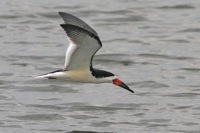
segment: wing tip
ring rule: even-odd
[[[62,12],[58,12],[59,15],[62,16],[67,13]]]
[[[63,18],[71,16],[72,17],[76,17],[68,13],[62,12],[58,12],[58,14],[64,19],[62,20],[66,20]]]
[[[60,24],[60,25],[64,30],[64,27],[67,25],[65,24]]]

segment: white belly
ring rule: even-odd
[[[95,79],[91,74],[89,70],[83,70],[85,71],[81,70],[73,70],[71,71],[66,71],[55,73],[56,74],[58,79],[62,79],[71,81],[84,82],[95,82]]]

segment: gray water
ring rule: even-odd
[[[0,7],[0,106],[0,133],[63,133],[80,131],[81,133],[85,131],[119,133],[200,133],[200,39],[200,0],[103,0],[99,1],[89,0],[79,1],[81,0],[50,0],[46,1],[38,0],[0,0]],[[37,80],[31,77],[62,68],[64,63],[65,50],[68,43],[64,30],[58,25],[64,22],[58,14],[58,11],[68,12],[77,16],[85,21],[97,31],[103,44],[102,48],[95,57],[93,63],[96,68],[108,70],[118,75],[135,93],[133,94],[125,90],[111,84],[79,84],[62,81],[42,79],[44,80]]]

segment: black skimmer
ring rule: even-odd
[[[78,18],[70,14],[59,12],[60,16],[62,17],[65,22],[65,24],[61,24],[61,26],[65,31],[67,35],[67,37],[70,43],[67,49],[66,54],[64,68],[59,70],[38,76],[39,78],[58,79],[62,79],[70,81],[80,82],[91,83],[113,83],[113,84],[121,87],[133,93],[135,92],[132,90],[115,75],[113,73],[102,70],[94,69],[92,65],[92,61],[93,57],[98,50],[102,47],[102,44],[98,35],[97,32],[84,22]]]

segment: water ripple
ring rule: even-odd
[[[31,114],[33,115],[29,114],[31,115],[23,115],[19,116],[21,115],[15,116],[10,116],[8,117],[20,120],[26,120],[41,121],[50,121],[55,120],[53,121],[58,120],[64,120],[65,118],[60,115],[56,114]]]
[[[190,32],[199,33],[200,32],[200,28],[189,28],[187,29],[177,31],[180,32]]]
[[[176,60],[195,60],[196,58],[185,56],[175,56],[169,55],[155,54],[139,54],[138,56],[150,58],[157,58],[161,59]]]
[[[75,131],[70,131],[65,133],[118,133],[116,132],[102,132],[90,131],[86,131],[74,130]]]
[[[196,8],[192,5],[186,4],[183,4],[181,5],[166,6],[162,6],[158,8],[160,9],[194,9]]]
[[[165,84],[154,81],[144,81],[142,82],[137,82],[129,83],[129,85],[133,85],[138,87],[141,88],[159,88],[166,87],[170,87],[170,86]]]
[[[144,17],[140,16],[135,16],[131,15],[133,16],[121,17],[110,18],[104,19],[95,19],[95,21],[107,23],[122,23],[127,22],[125,23],[129,22],[140,21],[138,22],[143,21],[147,21],[148,19]]]
[[[30,104],[25,106],[30,107],[42,109],[46,109],[57,110],[64,110],[67,108],[65,107],[54,105],[46,105],[34,104]]]
[[[165,95],[163,96],[172,97],[177,97],[188,98],[192,98],[199,97],[200,95],[199,93],[179,93],[175,94]]]
[[[180,68],[180,70],[184,70],[190,72],[195,72],[193,73],[200,72],[200,68]]]

